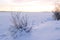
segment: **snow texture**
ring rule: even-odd
[[[0,40],[60,40],[60,21],[54,20],[53,15],[53,13],[51,12],[29,12],[31,13],[27,12],[22,12],[23,16],[25,13],[28,17],[28,27],[32,27],[32,28],[31,32],[27,33],[23,31],[24,32],[19,32],[18,30],[16,34],[11,33],[10,31],[11,29],[15,31],[17,30],[12,28],[10,29],[11,22],[10,17],[11,19],[11,13],[17,13],[15,12],[0,12]]]

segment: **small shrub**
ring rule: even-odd
[[[11,31],[12,35],[17,36],[16,33],[18,32],[22,33],[20,32],[26,32],[27,33],[31,31],[32,27],[27,27],[28,25],[28,21],[27,16],[21,15],[21,13],[15,13],[17,14],[13,13],[11,16],[12,18],[12,22],[11,20],[12,24],[10,27],[12,27],[10,29],[10,33]]]
[[[53,14],[54,12],[54,17],[56,20],[60,20],[60,4],[58,2],[57,4],[56,2],[54,11]]]
[[[56,20],[60,20],[60,12],[54,12],[54,17]]]

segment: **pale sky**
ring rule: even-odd
[[[0,0],[0,11],[17,11],[30,12],[35,12],[48,11],[52,11],[54,8],[54,3],[57,1],[55,0]]]

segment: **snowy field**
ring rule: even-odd
[[[60,40],[60,21],[54,20],[53,15],[53,13],[51,12],[32,12],[28,13],[30,12],[24,12],[26,13],[22,12],[23,16],[25,13],[28,17],[27,16],[28,20],[28,26],[31,27],[32,25],[32,29],[31,32],[27,33],[23,32],[21,33],[20,34],[18,30],[18,33],[15,34],[19,36],[14,37],[12,36],[9,30],[11,23],[11,19],[10,21],[11,15],[11,13],[17,13],[15,12],[0,12],[0,40]]]

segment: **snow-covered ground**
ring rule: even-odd
[[[31,13],[25,12],[26,13],[23,12],[22,14],[27,14],[28,18],[28,26],[32,26],[32,28],[31,32],[27,33],[23,32],[21,33],[20,34],[18,30],[18,33],[15,34],[19,36],[14,37],[12,36],[9,30],[11,23],[11,19],[10,21],[11,15],[12,12],[5,12],[0,12],[0,40],[60,40],[60,21],[54,20],[53,17],[53,13],[51,12],[29,12]],[[13,13],[17,13],[15,12],[13,12]]]

